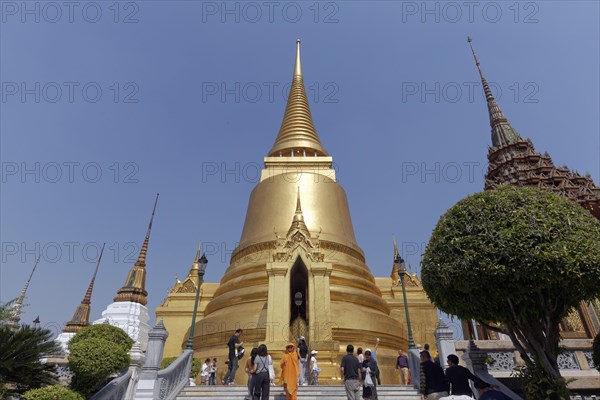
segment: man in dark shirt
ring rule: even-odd
[[[442,368],[438,365],[434,364],[428,351],[424,350],[420,354],[421,363],[420,370],[420,387],[421,399],[432,400],[437,400],[448,395],[448,384]]]
[[[408,385],[409,375],[409,368],[408,357],[404,354],[402,350],[398,350],[398,356],[396,362],[396,369],[399,369],[400,371],[401,384],[406,385]]]
[[[243,345],[244,342],[240,342],[239,338],[242,333],[242,329],[237,329],[233,335],[232,335],[227,344],[229,351],[228,357],[229,361],[228,366],[228,370],[223,380],[223,385],[233,385],[235,380],[235,375],[237,371],[238,367],[238,359],[236,349]]]
[[[342,358],[340,368],[342,381],[344,384],[347,397],[348,400],[360,400],[360,389],[362,382],[362,376],[358,359],[353,355],[354,349],[353,345],[349,344],[347,347],[347,355]]]
[[[481,381],[477,381],[479,382],[475,382],[475,387],[479,395],[479,400],[513,400],[501,392],[492,388],[488,383]]]
[[[300,370],[299,385],[306,385],[307,383],[306,375],[307,371],[307,367],[309,358],[308,353],[308,348],[304,336],[301,336],[299,340],[298,347],[299,366]]]
[[[476,382],[481,380],[474,375],[466,368],[459,365],[459,360],[457,356],[451,353],[447,358],[447,361],[449,366],[445,372],[447,378],[451,386],[450,391],[450,395],[459,395],[474,396],[469,385],[469,380]]]

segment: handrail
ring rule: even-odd
[[[129,368],[124,374],[119,376],[112,380],[90,398],[90,400],[108,400],[123,399],[133,373],[133,369]]]
[[[191,371],[193,359],[193,350],[189,349],[185,349],[177,359],[165,369],[159,371],[154,388],[154,398],[160,400],[174,400],[178,394],[189,382],[189,376]]]

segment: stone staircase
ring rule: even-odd
[[[175,399],[180,400],[243,400],[247,393],[247,386],[186,386]],[[299,400],[347,400],[344,388],[341,384],[334,386],[300,386],[297,398]],[[420,398],[416,389],[410,386],[384,386],[377,387],[379,400],[419,400]],[[272,385],[269,400],[285,400],[285,396],[281,387]]]

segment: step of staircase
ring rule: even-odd
[[[247,394],[247,387],[243,386],[186,386],[175,399],[180,400],[243,400]],[[299,387],[297,400],[347,400],[344,388],[341,384],[336,386],[303,386]],[[384,386],[377,387],[379,400],[419,400],[420,398],[417,391],[411,386]],[[285,400],[285,396],[283,390],[280,386],[272,386],[269,399],[272,400]]]

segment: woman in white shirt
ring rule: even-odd
[[[208,385],[209,378],[210,374],[210,358],[207,358],[202,365],[201,370],[201,385]]]

